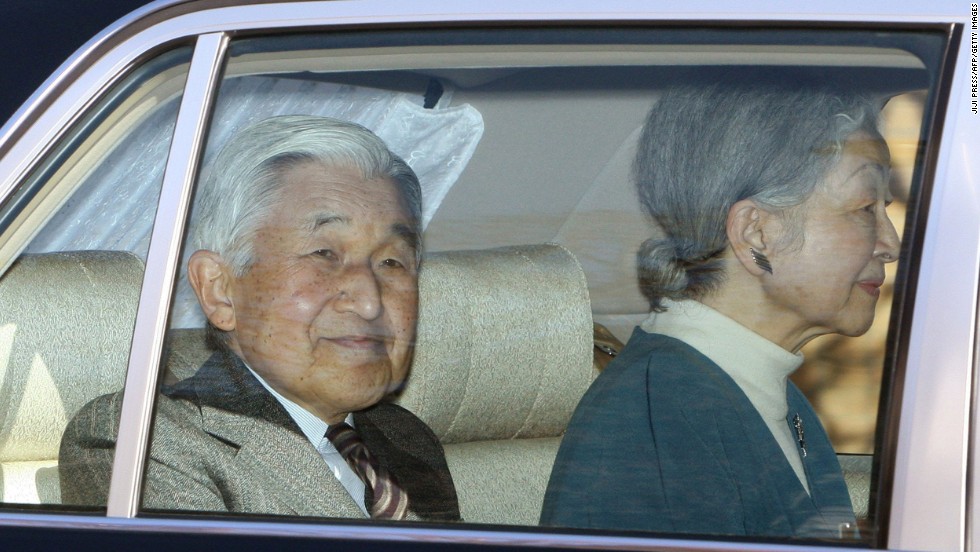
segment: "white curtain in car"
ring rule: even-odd
[[[416,171],[422,184],[423,196],[423,225],[427,224],[471,158],[483,133],[483,121],[479,111],[468,105],[450,107],[451,89],[447,87],[434,108],[424,108],[422,95],[294,78],[254,76],[226,80],[222,85],[216,106],[203,163],[205,172],[212,158],[234,133],[265,118],[280,115],[298,114],[327,116],[359,123],[375,132]],[[130,251],[145,260],[179,100],[174,99],[154,110],[105,157],[29,247],[30,252],[104,249]],[[182,269],[171,327],[200,327],[204,322]]]

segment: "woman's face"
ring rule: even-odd
[[[847,141],[841,158],[805,202],[788,213],[782,236],[776,236],[770,257],[773,268],[773,276],[763,278],[764,291],[774,308],[772,322],[783,324],[784,330],[797,329],[800,340],[796,348],[817,335],[836,333],[851,336],[861,335],[869,329],[874,317],[876,304],[885,275],[884,264],[898,259],[900,243],[898,235],[886,212],[891,200],[888,184],[888,156],[886,146],[864,133],[855,133]]]

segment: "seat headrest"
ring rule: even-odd
[[[0,462],[57,458],[61,435],[68,421],[86,402],[99,395],[120,389],[124,382],[143,273],[143,262],[128,252],[86,251],[23,255],[0,279]]]
[[[576,259],[563,247],[549,244],[474,251],[443,252],[426,255],[421,272],[417,345],[411,374],[398,402],[425,420],[444,443],[501,439],[561,436],[579,399],[594,378],[592,314],[585,276]]]

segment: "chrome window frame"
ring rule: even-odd
[[[189,210],[192,187],[196,175],[211,107],[220,76],[228,41],[226,33],[201,34],[196,43],[178,113],[150,242],[130,356],[120,418],[117,442],[128,444],[116,448],[107,503],[107,515],[113,517],[135,517],[140,503],[142,477],[148,443],[159,370],[153,369],[132,369],[136,367],[158,367],[160,361],[172,292],[174,288],[185,224]]]
[[[196,2],[162,0],[133,13],[91,41],[44,84],[53,91],[36,94],[0,131],[0,197],[5,197],[81,112],[129,68],[163,46],[193,39],[198,40],[176,131],[195,138],[174,140],[145,278],[126,385],[125,426],[120,429],[119,449],[135,452],[116,456],[107,518],[59,515],[0,513],[0,525],[66,526],[186,531],[261,533],[398,540],[475,542],[620,548],[652,547],[689,550],[743,548],[737,543],[559,534],[555,533],[329,524],[281,524],[252,521],[136,519],[140,476],[156,381],[155,367],[159,364],[162,335],[185,212],[206,115],[225,42],[230,35],[265,29],[294,30],[410,25],[571,22],[742,25],[762,21],[805,26],[930,24],[971,26],[969,8],[952,2],[923,9],[876,0],[857,7],[843,0],[787,7],[774,2],[718,2],[710,13],[660,6],[656,10],[628,0],[611,0],[598,7],[590,0],[551,2],[544,0],[501,1],[443,0],[427,3],[425,13],[416,13],[403,1],[354,2],[350,1],[292,2],[231,6],[221,0]],[[887,546],[931,550],[964,550],[980,515],[968,506],[976,495],[966,469],[979,461],[966,444],[980,437],[969,423],[974,397],[975,336],[980,258],[980,228],[965,229],[962,220],[980,220],[980,202],[963,200],[976,197],[978,162],[970,160],[969,147],[980,143],[980,125],[969,123],[970,55],[958,56],[946,104],[947,114],[940,136],[931,136],[938,153],[933,181],[943,183],[929,206],[905,365]],[[970,32],[964,32],[955,48],[970,52]],[[797,547],[752,543],[754,549],[792,549]],[[929,377],[937,365],[950,377]]]

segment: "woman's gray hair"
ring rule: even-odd
[[[639,142],[632,172],[641,203],[666,234],[646,241],[637,253],[639,283],[654,310],[663,310],[661,299],[698,299],[719,286],[725,275],[721,257],[729,245],[725,224],[730,209],[736,202],[750,198],[763,208],[779,214],[804,202],[816,185],[840,158],[844,142],[853,132],[862,131],[881,141],[877,128],[880,105],[870,97],[826,90],[754,86],[713,85],[702,87],[681,87],[666,91],[650,111]]]
[[[399,157],[390,151],[383,141],[369,130],[359,125],[330,118],[311,116],[282,116],[266,119],[239,132],[221,150],[198,189],[195,206],[195,228],[194,243],[197,249],[211,250],[222,256],[239,276],[245,275],[253,261],[253,242],[255,233],[278,199],[282,173],[288,168],[311,161],[337,167],[358,169],[364,179],[388,178],[394,182],[408,210],[418,245],[417,255],[421,254],[422,197],[419,181],[413,170]]]

